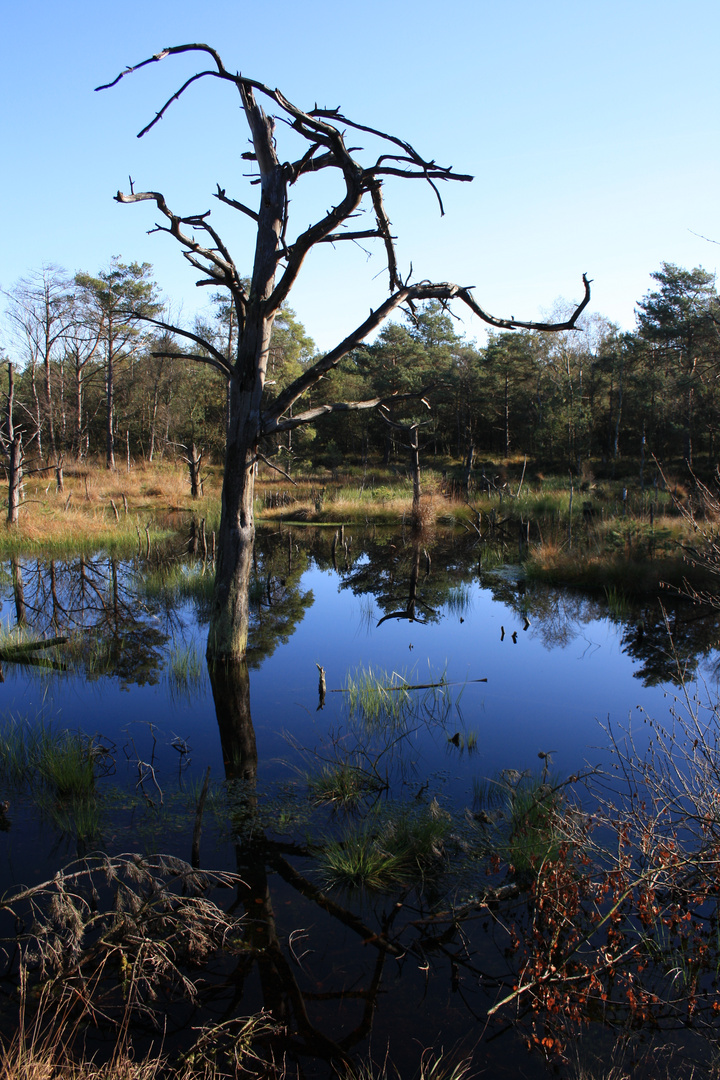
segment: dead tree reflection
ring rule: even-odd
[[[253,965],[257,966],[264,1006],[286,1031],[280,1050],[299,1059],[310,1058],[340,1064],[350,1062],[350,1051],[368,1037],[376,1011],[386,956],[402,951],[349,909],[331,899],[293,866],[292,857],[311,858],[310,850],[301,845],[272,838],[264,824],[268,812],[257,789],[258,754],[250,709],[249,669],[245,663],[208,666],[216,709],[226,777],[236,818],[232,825],[239,835],[235,847],[237,871],[243,883],[239,888],[236,904],[244,908],[247,930],[247,952],[236,969],[233,1008],[239,1004]],[[307,970],[292,941],[299,928],[291,927],[284,947],[279,933],[269,878],[272,872],[284,881],[295,893],[357,935],[359,940],[376,948],[376,954],[366,987],[348,989],[347,978],[341,975],[342,987],[320,992],[311,988]],[[310,1014],[323,1011],[331,1004],[350,1000],[362,1003],[360,1017],[352,1030],[341,1036],[330,1037]]]

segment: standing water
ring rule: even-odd
[[[562,807],[565,820],[584,821],[615,773],[628,730],[641,756],[653,737],[649,719],[666,723],[683,688],[716,702],[717,616],[684,606],[632,608],[622,597],[595,599],[526,581],[517,568],[489,567],[487,552],[463,537],[438,535],[432,546],[374,532],[335,543],[327,529],[284,529],[259,534],[251,595],[254,623],[246,666],[209,673],[203,657],[212,569],[165,552],[147,561],[120,561],[103,553],[62,562],[23,557],[4,567],[0,764],[0,885],[6,904],[3,1012],[11,1028],[20,956],[13,943],[19,932],[30,982],[78,978],[87,951],[113,958],[90,979],[102,1000],[84,1037],[98,1053],[136,992],[135,1046],[181,1053],[203,1028],[222,1047],[223,1026],[266,1010],[254,1053],[308,1076],[334,1075],[361,1061],[391,1061],[403,1077],[415,1074],[431,1048],[493,1076],[545,1076],[548,1068],[573,1068],[570,1032],[584,1032],[583,1054],[602,1054],[615,1017],[567,1005],[563,1022],[548,1026],[548,998],[516,991],[528,979],[539,868],[568,858],[551,818]],[[164,873],[163,920],[183,896],[203,894],[219,913],[204,952],[187,956],[176,946],[178,975],[159,965],[155,1000],[151,976],[132,982],[133,951],[94,922],[73,941],[58,914],[56,873],[78,874],[76,905],[116,909],[128,863],[109,862],[128,853],[148,872],[137,887],[145,901]],[[74,961],[43,958],[43,944],[54,935]],[[49,650],[26,651],[22,642],[59,638]],[[22,900],[14,894],[47,882],[47,889]],[[597,899],[598,920],[609,902]]]

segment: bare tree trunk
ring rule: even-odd
[[[113,362],[112,349],[109,348],[108,353],[106,373],[106,465],[107,469],[115,470],[114,445],[113,420],[113,409],[114,405],[113,401],[114,385]]]
[[[683,438],[684,445],[683,450],[684,458],[688,468],[692,470],[693,466],[693,400],[694,392],[692,387],[689,387],[687,392],[686,405],[686,425]]]
[[[413,425],[410,432],[411,471],[412,469],[413,489],[412,518],[414,527],[421,527],[421,494],[420,471],[419,448],[419,430],[417,425]]]
[[[62,451],[67,449],[67,421],[66,406],[65,383],[65,357],[60,362],[59,402],[60,406],[60,421],[61,433],[60,438]]]
[[[14,371],[13,362],[8,362],[8,391],[6,421],[6,425],[8,441],[12,442],[15,434],[14,425]]]
[[[191,488],[191,498],[198,498],[203,492],[203,487],[201,475],[201,470],[202,452],[198,452],[195,444],[193,441],[191,448],[190,456],[186,460],[188,464]]]
[[[465,471],[465,488],[466,500],[469,500],[473,465],[475,448],[472,434],[469,440]]]
[[[17,524],[19,516],[20,493],[23,474],[22,466],[23,460],[22,434],[19,430],[14,436],[10,448],[8,476],[9,481],[8,510],[7,520],[9,524]]]
[[[81,367],[76,367],[75,372],[75,432],[74,443],[77,460],[81,460],[83,453],[83,426],[82,422],[83,408],[83,375]]]
[[[36,438],[38,457],[42,462],[42,453],[41,410],[39,398],[37,391],[36,372],[36,367],[34,361],[31,365],[31,387],[35,410]]]
[[[617,459],[619,452],[619,437],[622,417],[623,399],[623,369],[621,366],[619,374],[617,410],[613,446],[613,458]]]
[[[7,520],[8,524],[16,524],[19,516],[19,507],[22,476],[23,451],[22,446],[22,435],[20,431],[15,432],[13,411],[14,405],[14,377],[13,364],[8,362],[8,383],[7,416],[6,421],[9,444],[8,463],[8,509]]]
[[[228,365],[232,368],[233,358],[233,338],[234,316],[232,307],[231,305],[229,316],[228,338],[226,354]],[[229,439],[231,424],[231,383],[228,379],[226,390],[226,439]]]
[[[50,455],[52,460],[56,460],[57,458],[54,422],[51,380],[50,358],[49,353],[46,353],[44,365],[44,385],[47,413],[49,444]]]
[[[227,662],[243,657],[247,650],[249,626],[249,605],[248,590],[252,568],[255,532],[253,511],[257,426],[253,421],[252,394],[241,394],[233,387],[233,422],[226,450],[222,497],[222,513],[218,535],[216,573],[207,647],[208,660],[212,662]],[[238,402],[239,395],[245,400]]]
[[[150,424],[150,434],[149,461],[152,463],[154,455],[156,434],[156,430],[157,416],[159,404],[159,387],[156,381],[154,393]]]

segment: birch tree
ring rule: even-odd
[[[73,292],[71,279],[58,266],[47,264],[20,280],[9,295],[10,302],[8,312],[14,331],[15,340],[21,363],[31,370],[38,455],[42,457],[42,427],[46,427],[50,454],[57,464],[57,454],[53,384],[53,369],[63,349],[65,338],[74,323]],[[39,373],[42,381],[41,395],[37,391],[37,377]]]

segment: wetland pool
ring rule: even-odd
[[[215,957],[207,981],[213,992],[191,1006],[169,1000],[164,1006],[165,1046],[182,1045],[192,1024],[266,1009],[285,1030],[277,1049],[301,1076],[332,1076],[339,1056],[392,1060],[403,1077],[415,1075],[427,1046],[471,1053],[478,1075],[548,1076],[544,1054],[527,1052],[538,1017],[530,1010],[487,1013],[517,980],[512,957],[482,910],[459,927],[446,912],[472,904],[488,875],[475,844],[484,809],[509,786],[615,768],[608,732],[632,728],[640,752],[648,741],[648,718],[667,723],[673,708],[683,708],[679,668],[691,697],[717,702],[718,618],[678,602],[662,609],[536,585],[464,536],[438,535],[432,544],[373,531],[334,541],[332,529],[259,530],[252,591],[253,625],[248,663],[231,674],[208,673],[204,654],[211,569],[181,556],[179,544],[146,560],[120,560],[103,553],[58,562],[26,557],[6,564],[1,582],[2,618],[10,636],[20,622],[26,638],[65,637],[69,640],[31,663],[4,660],[0,695],[5,748],[40,731],[76,733],[93,757],[92,797],[81,809],[0,758],[0,800],[10,804],[0,818],[0,895],[50,879],[62,867],[93,852],[167,854],[211,870],[235,872],[244,884],[212,893],[220,906],[241,915],[246,938],[241,955]],[[12,1012],[15,973],[11,955],[0,983],[6,1016]],[[379,838],[384,862],[376,870],[348,865],[348,855],[377,858]],[[605,1030],[594,1016],[590,1044],[602,1047]],[[151,1026],[140,1027],[138,1046],[153,1039]],[[323,668],[327,692],[319,694],[319,668]]]

